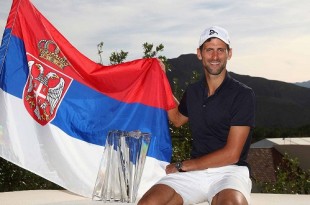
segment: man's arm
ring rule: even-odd
[[[179,127],[183,125],[188,121],[188,117],[187,117],[183,115],[179,112],[178,107],[179,103],[177,99],[174,96],[175,101],[177,105],[175,108],[168,110],[168,116],[169,120],[173,123],[174,126]]]
[[[223,148],[198,158],[183,161],[182,170],[187,171],[200,170],[210,168],[219,167],[236,163],[238,162],[240,156],[250,131],[250,126],[232,126],[230,129],[226,145]],[[169,173],[175,172],[177,171],[174,164],[171,164],[166,167],[166,172]]]

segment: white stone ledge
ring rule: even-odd
[[[92,201],[91,199],[82,197],[63,190],[32,190],[30,191],[4,192],[0,193],[0,204],[3,205],[100,205],[118,205],[122,203],[104,203],[100,201]],[[299,195],[277,194],[265,194],[251,193],[252,205],[281,205],[310,205],[310,195]],[[208,203],[202,203],[199,205],[208,205]],[[129,205],[134,205],[132,204],[126,203]]]

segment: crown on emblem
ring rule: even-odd
[[[38,44],[39,51],[40,53],[40,57],[45,59],[51,62],[56,65],[62,69],[65,69],[63,68],[69,65],[69,64],[66,58],[59,55],[60,50],[56,43],[54,41],[50,40],[40,40]]]

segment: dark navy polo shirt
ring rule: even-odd
[[[193,140],[193,145],[191,155],[194,158],[210,153],[225,146],[229,132],[230,126],[249,126],[252,128],[255,126],[255,98],[253,90],[240,82],[232,78],[227,72],[224,80],[213,95],[208,97],[208,89],[205,77],[201,80],[188,86],[180,102],[179,110],[183,115],[188,117]],[[247,166],[246,159],[248,151],[250,147],[252,131],[251,131],[241,154],[240,159],[237,165],[243,165]]]

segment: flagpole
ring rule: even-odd
[[[19,9],[20,4],[22,0],[18,0],[18,3],[16,10],[16,11],[13,22],[10,33],[9,34],[5,34],[5,35],[9,35],[8,38],[6,45],[5,50],[3,57],[3,59],[1,63],[0,72],[0,76],[2,75],[2,71],[3,71],[4,64],[8,50],[9,44],[11,39],[12,33],[16,20]],[[14,1],[17,1],[17,0],[13,0],[10,12],[12,11],[14,3]],[[3,39],[5,39],[6,42],[6,36],[3,36],[4,38],[2,38],[2,42],[4,42]],[[7,19],[9,18],[10,14],[9,12],[9,15]]]

